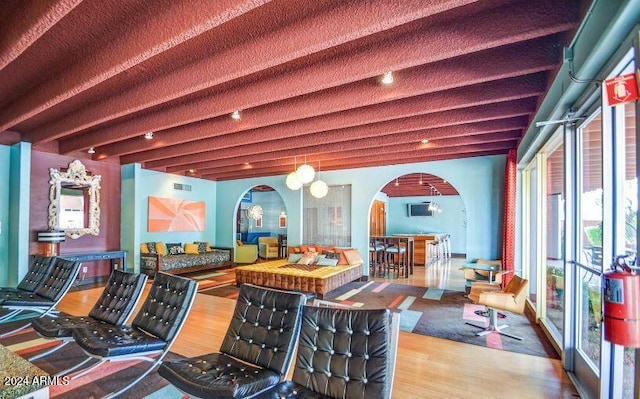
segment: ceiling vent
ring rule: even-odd
[[[192,191],[192,186],[188,184],[174,183],[173,186],[174,190],[184,191],[188,191],[188,192]]]

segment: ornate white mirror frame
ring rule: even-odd
[[[100,186],[101,176],[88,174],[84,165],[78,160],[74,160],[69,165],[67,170],[63,172],[57,169],[50,168],[50,191],[49,196],[50,202],[48,210],[48,225],[50,230],[64,230],[66,235],[73,239],[78,238],[85,234],[98,235],[100,222]],[[87,222],[84,228],[61,229],[59,220],[60,216],[60,205],[61,191],[64,185],[70,185],[74,187],[80,187],[87,190],[89,203],[88,209]]]

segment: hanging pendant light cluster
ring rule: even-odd
[[[305,160],[303,164],[296,168],[298,158],[294,157],[294,171],[288,174],[285,182],[288,188],[292,190],[297,190],[303,187],[304,184],[311,183],[310,190],[311,194],[316,198],[321,198],[327,195],[328,191],[328,187],[326,183],[319,179],[315,181],[314,180],[316,173],[315,169],[310,165],[306,163],[306,154],[305,156]]]

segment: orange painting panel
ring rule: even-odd
[[[199,231],[204,231],[205,227],[205,202],[178,199],[155,197],[149,197],[148,218],[148,232],[176,232]]]

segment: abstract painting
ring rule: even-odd
[[[204,231],[205,227],[205,202],[180,199],[153,197],[149,196],[148,219],[148,232],[175,232]]]

